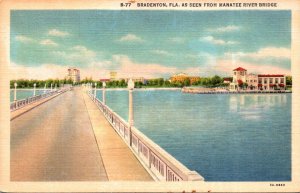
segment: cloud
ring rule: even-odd
[[[91,50],[84,46],[78,45],[71,48],[71,50],[73,50],[77,52],[82,56],[80,57],[88,57],[92,58],[96,56],[97,55],[95,51]]]
[[[35,67],[37,66],[30,66],[22,65],[14,63],[10,63],[10,78],[13,79],[36,79],[43,80],[51,78],[53,79],[56,78],[64,78],[66,75],[67,71],[67,67],[59,65],[53,64],[45,64]]]
[[[291,73],[292,72],[288,69],[282,67],[276,66],[271,65],[273,64],[259,64],[248,62],[246,62],[238,60],[236,61],[228,59],[221,59],[217,61],[217,65],[213,68],[220,73],[224,73],[228,75],[232,75],[232,70],[238,67],[242,67],[248,70],[248,73],[252,73],[269,74],[283,74],[290,75]]]
[[[220,33],[231,32],[235,31],[239,31],[241,28],[241,27],[233,25],[227,25],[229,26],[225,26],[217,28],[212,28],[208,30],[210,31]]]
[[[52,29],[48,31],[48,35],[52,36],[61,37],[69,36],[70,34],[68,32],[62,31],[56,29]]]
[[[217,45],[229,45],[238,44],[238,42],[234,41],[225,41],[221,39],[217,39],[212,36],[206,36],[201,38],[198,40],[205,42],[206,42]]]
[[[54,57],[59,57],[66,61],[66,63],[71,63],[76,64],[87,65],[95,61],[97,61],[97,59],[101,53],[96,52],[87,48],[87,47],[81,45],[77,45],[67,50],[61,51],[53,51],[51,52]]]
[[[171,42],[181,44],[179,43],[184,43],[185,39],[180,37],[172,37],[174,38],[170,38],[169,41]]]
[[[118,41],[123,42],[143,42],[144,40],[140,37],[134,34],[128,34],[126,35],[121,37]]]
[[[151,52],[158,55],[171,56],[172,54],[167,51],[163,50],[151,50]]]
[[[138,63],[133,61],[128,57],[124,55],[120,55],[122,56],[117,56],[117,61],[119,65],[119,67],[116,71],[118,72],[118,76],[121,77],[135,77],[154,78],[163,77],[168,78],[174,74],[181,73],[185,73],[189,75],[195,76],[199,76],[202,71],[203,71],[201,67],[190,67],[184,68],[189,65],[183,65],[184,67],[178,68],[179,67],[169,66],[165,66],[161,64],[149,63]]]
[[[23,35],[17,35],[15,38],[15,40],[23,43],[27,43],[34,42],[34,40],[33,39]]]
[[[266,47],[260,49],[256,52],[237,52],[229,53],[231,52],[224,53],[224,56],[227,57],[244,58],[248,57],[249,58],[257,59],[274,58],[281,58],[290,59],[291,55],[291,51],[289,48],[279,47]]]
[[[45,40],[41,40],[40,43],[41,45],[50,46],[57,46],[59,45],[55,42],[49,39],[43,39]]]

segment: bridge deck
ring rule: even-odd
[[[87,97],[78,88],[73,91],[69,91],[58,96],[17,117],[11,121],[11,181],[95,181],[118,180],[146,180],[151,179],[149,175],[142,167],[138,161],[134,162],[134,157],[126,145],[116,134],[107,122],[101,118],[101,113]],[[124,154],[126,147],[128,151]],[[100,134],[105,136],[98,136]]]
[[[90,115],[91,122],[93,126],[97,142],[101,153],[102,159],[106,169],[108,178],[110,180],[118,181],[123,180],[127,180],[146,181],[153,180],[146,170],[143,167],[126,144],[115,131],[110,124],[106,119],[103,114],[89,97],[87,94],[84,94],[84,98],[88,111]]]

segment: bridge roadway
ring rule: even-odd
[[[12,181],[105,181],[110,180],[129,181],[133,180],[140,181],[144,181],[153,180],[123,141],[113,129],[97,107],[86,94],[81,91],[80,88],[76,88],[72,91],[66,92],[50,100],[11,120],[11,161],[10,172]]]

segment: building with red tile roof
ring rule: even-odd
[[[283,74],[252,74],[254,73],[247,74],[247,70],[241,67],[239,67],[233,70],[233,80],[230,84],[230,90],[242,90],[240,89],[247,90],[281,90],[285,89],[286,83],[286,76]]]

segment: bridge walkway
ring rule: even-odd
[[[102,159],[106,169],[108,178],[110,180],[117,180],[117,181],[126,179],[127,180],[146,181],[153,180],[149,174],[144,168],[129,148],[117,133],[106,119],[103,114],[96,105],[90,98],[87,94],[83,94],[84,98],[95,134],[101,154]]]

